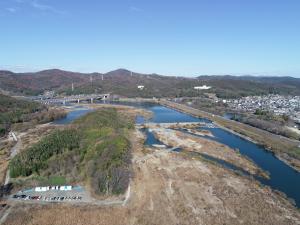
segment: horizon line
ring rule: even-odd
[[[244,77],[290,77],[300,79],[300,74],[299,76],[287,75],[266,75],[262,73],[225,73],[215,74],[217,73],[211,74],[187,75],[177,75],[167,74],[169,75],[152,72],[138,72],[125,68],[120,68],[109,70],[105,72],[94,71],[92,72],[77,70],[73,70],[65,69],[57,67],[53,67],[42,69],[38,69],[24,70],[24,68],[20,68],[19,72],[18,69],[8,68],[4,68],[7,66],[2,66],[4,67],[0,67],[0,71],[6,71],[11,72],[17,74],[38,73],[41,72],[54,70],[58,70],[66,72],[78,73],[85,74],[94,74],[92,73],[106,74],[115,71],[120,70],[124,70],[142,75],[155,75],[173,77],[195,78],[202,76],[223,76]]]

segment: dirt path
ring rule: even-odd
[[[18,140],[16,144],[15,144],[11,150],[11,153],[9,157],[10,160],[16,156],[19,152],[22,147],[22,141],[20,136],[16,137],[18,138]],[[9,167],[6,172],[5,182],[4,185],[8,184],[10,181],[10,174]]]
[[[144,148],[142,141],[142,134],[137,130],[134,136],[136,140],[132,142],[133,148],[133,165],[134,175],[130,187],[130,197],[126,201],[126,205],[100,206],[91,205],[73,206],[62,204],[40,205],[28,205],[22,204],[13,208],[6,221],[6,225],[87,225],[126,225],[155,225],[159,224],[170,225],[211,224],[218,225],[229,224],[233,225],[244,224],[264,224],[269,225],[300,224],[300,218],[299,211],[293,207],[290,203],[267,187],[263,187],[256,182],[219,167],[215,165],[180,153],[169,152],[162,149]]]
[[[0,219],[0,225],[5,223],[6,220],[10,213],[12,209],[12,207],[10,207],[6,209],[3,213]]]

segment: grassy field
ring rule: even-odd
[[[94,194],[118,194],[122,193],[126,190],[131,174],[130,161],[131,163],[131,151],[130,142],[128,138],[130,132],[134,127],[133,119],[129,116],[121,115],[116,109],[108,108],[104,108],[91,113],[75,121],[65,129],[54,131],[26,150],[17,155],[9,164],[11,177],[15,178],[16,183],[22,186],[28,186],[40,184],[47,185],[51,185],[69,183],[83,183],[90,187]]]

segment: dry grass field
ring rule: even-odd
[[[126,205],[110,206],[91,206],[87,205],[77,206],[72,206],[60,204],[38,205],[23,204],[14,206],[5,224],[10,225],[104,225],[123,225],[127,224],[146,225],[157,225],[161,224],[168,225],[211,224],[217,225],[226,224],[234,225],[239,224],[268,224],[272,225],[293,224],[300,224],[300,212],[285,199],[268,188],[263,186],[252,180],[235,174],[214,164],[191,157],[184,154],[143,147],[143,134],[136,130],[132,137],[133,155],[133,165],[134,175],[131,185],[131,195]]]

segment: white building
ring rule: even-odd
[[[201,86],[195,86],[194,89],[197,90],[207,90],[211,88],[211,86],[208,86],[205,85]]]
[[[51,188],[49,187],[35,187],[35,191],[38,192],[44,192],[49,190]]]
[[[143,87],[145,86],[141,85],[136,86],[139,88],[137,89],[143,90],[145,88]]]

